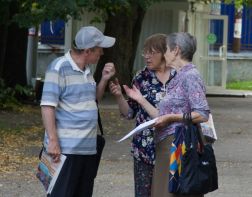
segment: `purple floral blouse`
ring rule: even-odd
[[[170,82],[167,87],[167,93],[164,98],[159,105],[159,115],[170,114],[179,114],[191,112],[197,112],[204,116],[208,119],[209,112],[209,108],[208,103],[206,97],[206,92],[205,88],[204,83],[195,65],[191,64],[188,64],[179,71],[176,75]],[[175,127],[184,123],[180,122],[174,122],[164,129],[162,131],[156,132],[156,137],[157,137],[155,141],[160,141],[175,132]]]
[[[169,80],[164,84],[157,79],[155,72],[150,70],[146,66],[143,70],[139,71],[133,79],[132,83],[139,89],[142,94],[153,106],[158,107],[158,103],[162,100],[165,94],[167,85]],[[155,161],[155,152],[154,133],[153,129],[146,129],[138,134],[134,135],[132,142],[132,151],[131,149],[132,154],[137,160],[145,162],[145,163],[154,165]],[[135,101],[129,98],[128,103],[130,107],[128,118],[136,118],[136,126],[151,119],[147,112]],[[171,73],[171,79],[175,74],[175,69]]]

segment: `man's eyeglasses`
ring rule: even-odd
[[[144,57],[152,57],[157,54],[161,52],[151,51],[143,51],[141,55]]]

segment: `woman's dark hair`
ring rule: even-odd
[[[166,39],[167,45],[170,49],[171,51],[178,47],[180,51],[180,55],[182,59],[189,61],[192,61],[194,53],[196,52],[197,46],[197,42],[195,37],[190,34],[186,32],[179,32],[175,33],[172,33],[168,35]]]
[[[150,36],[145,40],[144,45],[144,49],[143,47],[144,52],[150,52],[154,50],[157,52],[163,53],[162,54],[163,56],[166,51],[167,47],[166,46],[166,36],[168,35],[164,34],[159,33],[155,34],[154,34]]]

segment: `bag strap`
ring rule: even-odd
[[[99,110],[98,108],[98,123],[101,134],[102,136],[104,134],[103,129],[103,128],[100,115]]]
[[[98,111],[98,123],[99,129],[101,133],[102,137],[104,135],[103,128],[101,120],[101,118],[98,105],[98,101],[96,100],[97,107]]]
[[[191,113],[184,113],[183,116],[183,121],[190,130],[190,133],[187,134],[190,136],[191,141],[191,145],[193,145],[197,147],[198,142],[200,145],[200,149],[203,150],[204,145],[203,136],[201,130],[202,129],[198,127],[200,126],[198,125],[193,124],[192,120]],[[196,132],[194,132],[194,127],[193,129],[194,125],[196,129]],[[198,141],[195,141],[196,140]]]

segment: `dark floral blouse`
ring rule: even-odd
[[[169,81],[169,80],[164,84],[158,80],[156,76],[154,71],[148,70],[146,66],[144,69],[139,71],[133,79],[132,83],[139,89],[142,94],[151,104],[157,108],[159,103],[166,94],[166,87]],[[132,142],[132,151],[131,149],[132,154],[137,160],[142,161],[148,164],[155,165],[155,150],[154,137],[154,133],[153,129],[147,129],[135,135],[134,136]],[[136,118],[136,126],[147,121],[151,120],[151,118],[145,110],[135,101],[129,98],[128,101],[130,108],[128,116],[129,119]],[[175,74],[174,69],[171,73],[170,78],[171,79]]]

